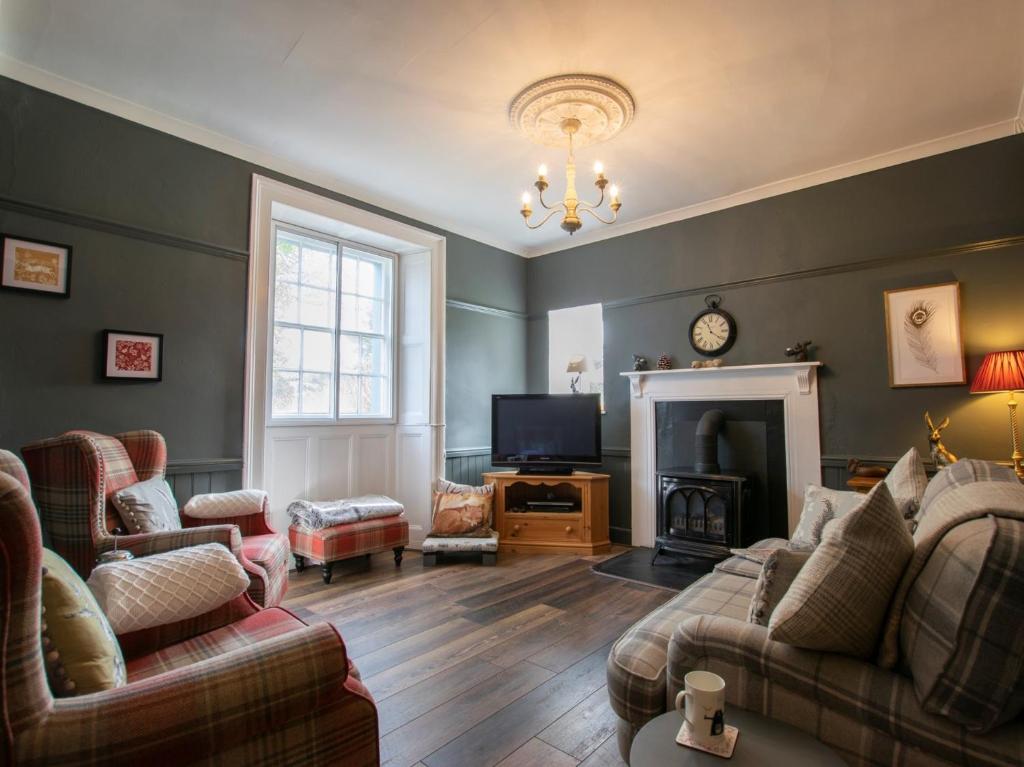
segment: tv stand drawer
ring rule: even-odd
[[[534,515],[524,514],[520,515],[510,515],[506,522],[505,538],[512,540],[579,541],[583,540],[582,527],[582,521],[579,515],[565,514],[563,519],[538,518]]]

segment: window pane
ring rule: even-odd
[[[333,290],[334,285],[335,267],[334,263],[335,253],[307,247],[302,251],[302,283]]]
[[[371,415],[382,415],[385,410],[383,406],[384,398],[384,379],[375,377],[360,377],[360,414]]]
[[[356,293],[358,285],[357,281],[358,269],[358,263],[357,259],[349,256],[342,257],[341,281],[342,279],[341,288],[342,292]]]
[[[360,372],[360,337],[344,334],[339,336],[339,369],[344,372]]]
[[[354,296],[343,294],[341,297],[341,329],[354,331],[359,329],[357,319],[357,300]]]
[[[311,331],[307,330],[303,332],[303,346],[302,369],[306,371],[320,371],[329,373],[333,371],[333,353],[332,334],[328,332]]]
[[[382,375],[387,372],[384,368],[384,343],[382,339],[372,338],[362,338],[361,343],[360,366],[360,372]]]
[[[341,375],[339,382],[339,414],[352,415],[358,413],[358,377],[350,375]]]
[[[383,287],[382,283],[383,265],[379,262],[361,260],[359,263],[359,272],[358,291],[359,295],[383,298]]]
[[[283,368],[298,369],[300,365],[300,331],[292,328],[274,327],[273,366],[275,370]]]
[[[302,373],[302,415],[330,415],[331,411],[330,401],[331,397],[331,375],[323,373]]]
[[[274,320],[285,322],[298,322],[298,289],[296,285],[290,283],[278,282],[275,286],[275,293]]]
[[[326,290],[304,287],[300,287],[300,324],[309,325],[334,328],[334,294]]]
[[[357,305],[357,314],[356,319],[357,329],[362,332],[383,333],[383,305],[381,301],[361,297],[356,299]]]
[[[285,234],[279,232],[277,242],[275,275],[276,281],[285,280],[294,282],[298,280],[299,246],[297,242],[286,238]]]
[[[282,373],[274,372],[273,377],[272,410],[273,416],[296,415],[298,410],[298,381],[299,377],[297,373]]]

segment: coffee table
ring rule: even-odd
[[[728,760],[677,744],[675,739],[683,720],[677,711],[668,712],[648,722],[635,737],[630,752],[630,767],[749,767],[769,765],[784,765],[788,767],[846,767],[846,763],[831,749],[806,733],[794,727],[757,714],[732,707],[726,707],[726,723],[739,728],[739,737],[732,757]]]

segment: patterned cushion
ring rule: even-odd
[[[824,527],[833,517],[835,512],[832,504],[821,486],[809,484],[805,490],[803,506],[798,524],[791,536],[790,544],[793,549],[813,549],[819,544]]]
[[[311,530],[293,525],[289,527],[289,539],[293,553],[323,562],[331,562],[408,545],[408,521],[403,515],[368,520],[317,530]]]
[[[42,601],[44,612],[45,634],[52,646],[47,649],[52,661],[60,660],[67,679],[53,691],[56,696],[86,694],[124,686],[127,680],[124,661],[119,645],[108,621],[92,593],[76,572],[54,552],[43,549]]]
[[[797,576],[771,616],[769,626],[771,639],[809,649],[866,657],[876,650],[879,632],[885,619],[887,607],[914,549],[913,541],[885,483],[878,483],[864,498],[862,505],[827,527],[821,542]]]
[[[751,600],[748,622],[764,626],[768,625],[770,617],[800,571],[812,554],[808,551],[778,549],[767,558],[758,577],[754,593]]]
[[[901,627],[901,648],[914,680],[915,689],[924,709],[947,717],[973,731],[984,732],[1017,716],[1024,707],[1024,642],[1020,641],[1024,622],[1024,522],[987,516],[961,524],[947,533],[932,554],[908,594]]]
[[[172,491],[165,479],[161,475],[123,488],[112,495],[111,500],[125,526],[130,534],[156,532],[181,529],[181,523],[178,515],[177,504]]]
[[[899,512],[904,519],[909,519],[914,517],[920,508],[928,482],[922,459],[916,448],[911,447],[899,460],[885,477],[883,481],[888,487]]]
[[[178,550],[130,560],[98,565],[91,574],[88,583],[117,635],[186,620],[214,610],[245,591],[250,580],[236,558],[221,544],[204,544]]]
[[[185,505],[182,511],[186,516],[197,519],[222,519],[239,516],[262,513],[267,499],[267,493],[261,490],[247,489],[227,492],[200,494],[192,497]]]
[[[457,537],[428,537],[424,539],[422,546],[422,553],[455,552],[498,552],[499,537],[497,532],[493,532],[489,537],[471,537],[467,538]]]
[[[918,524],[930,506],[946,491],[977,482],[1019,482],[1012,468],[987,461],[972,459],[962,459],[937,472],[928,484],[918,511],[913,518]]]
[[[621,718],[637,726],[666,711],[666,666],[669,640],[680,624],[688,618],[698,615],[720,615],[746,621],[755,582],[752,578],[714,571],[695,582],[677,596],[630,627],[613,645],[607,663],[608,691],[612,707]]]
[[[165,647],[156,652],[128,661],[127,668],[129,681],[133,682],[221,655],[303,627],[304,623],[285,609],[276,607],[266,609],[223,627],[205,633],[192,639]]]
[[[461,493],[446,493],[436,492],[434,496],[430,536],[467,537],[488,537],[491,532],[493,493],[481,494],[465,492]]]

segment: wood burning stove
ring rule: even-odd
[[[698,472],[692,469],[676,469],[658,472],[659,514],[654,558],[664,551],[684,556],[722,559],[729,556],[729,549],[750,543],[745,523],[750,511],[750,484],[746,476],[735,474]]]

